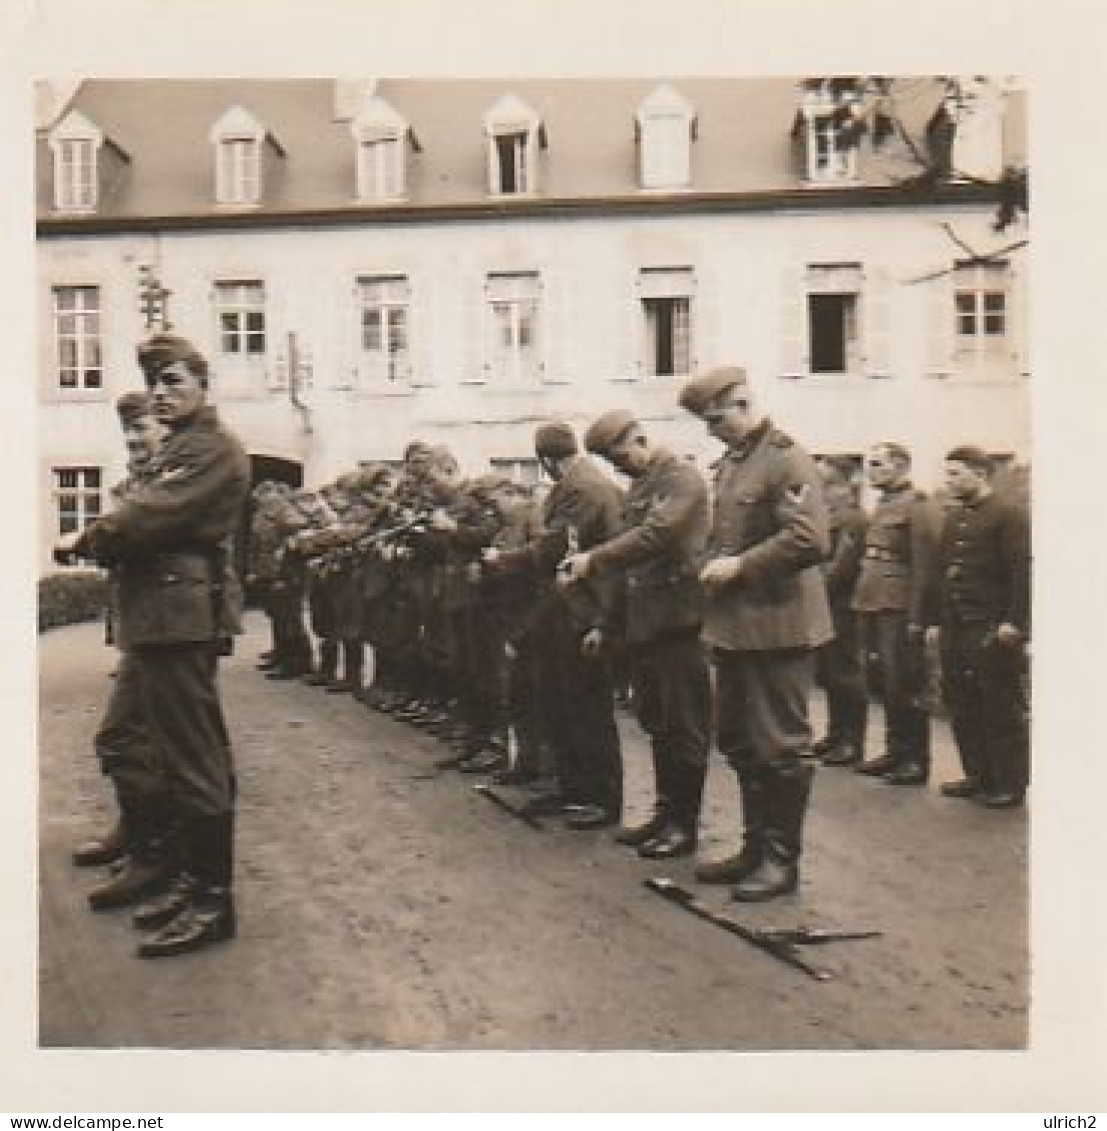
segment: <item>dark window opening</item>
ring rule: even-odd
[[[810,345],[810,369],[812,373],[846,372],[851,324],[856,298],[853,294],[808,294],[808,314]]]

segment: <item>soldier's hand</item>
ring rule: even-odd
[[[581,643],[581,654],[587,658],[594,659],[601,654],[604,643],[604,635],[602,629],[596,627],[589,630],[583,637]]]
[[[509,660],[515,660],[518,655],[517,649],[515,647],[510,641],[504,641],[504,656]]]
[[[999,625],[996,630],[996,638],[1001,644],[1010,645],[1020,642],[1021,634],[1017,627],[1012,624],[1006,622]]]
[[[563,588],[580,581],[588,575],[590,564],[590,556],[586,553],[576,553],[568,556],[562,560],[557,569],[557,584]]]
[[[487,566],[494,566],[499,562],[501,555],[499,548],[493,546],[489,546],[481,549],[481,562]]]
[[[78,558],[76,548],[81,536],[80,532],[73,532],[60,538],[53,548],[53,557],[56,564],[64,566],[76,565]]]
[[[737,555],[717,558],[707,563],[700,572],[699,579],[701,583],[708,587],[718,587],[731,583],[737,579],[741,571],[741,558]]]
[[[926,628],[925,637],[925,643],[927,647],[932,649],[938,644],[940,637],[940,628],[937,626],[930,626]]]
[[[437,531],[450,532],[456,531],[458,523],[443,510],[440,508],[433,511],[430,517],[430,524],[431,528]]]

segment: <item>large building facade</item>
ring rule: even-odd
[[[1010,203],[1010,170],[1025,167],[1023,95],[1006,83],[931,78],[870,80],[860,78],[637,81],[90,81],[43,103],[38,155],[38,301],[43,563],[54,538],[98,513],[125,463],[111,402],[138,381],[134,343],[162,326],[191,337],[212,360],[214,399],[254,456],[256,473],[315,485],[366,459],[398,459],[412,437],[448,444],[471,473],[496,465],[530,477],[534,425],[555,416],[582,427],[609,407],[630,406],[669,444],[706,462],[716,454],[699,425],[676,410],[676,389],[688,374],[717,363],[747,366],[773,415],[817,452],[858,453],[879,438],[907,443],[926,482],[952,444],[968,440],[1020,461],[1029,453],[1025,221],[997,224],[997,210]]]

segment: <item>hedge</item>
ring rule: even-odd
[[[88,569],[54,573],[40,578],[38,584],[38,629],[40,633],[56,627],[100,619],[104,614],[108,601],[108,585],[105,575]]]

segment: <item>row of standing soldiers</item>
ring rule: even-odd
[[[623,776],[614,702],[626,679],[653,757],[656,805],[644,824],[620,827],[615,838],[653,859],[694,853],[710,738],[738,775],[742,810],[741,851],[696,868],[701,881],[734,883],[734,897],[755,902],[796,889],[802,827],[816,758],[900,785],[922,785],[930,775],[930,725],[924,697],[924,651],[941,646],[945,698],[965,773],[941,792],[999,808],[1021,804],[1028,777],[1027,716],[1021,667],[1029,634],[1029,552],[1025,510],[993,495],[989,459],[976,448],[957,448],[947,457],[947,509],[911,486],[909,454],[896,444],[879,444],[866,457],[866,474],[879,499],[870,517],[853,502],[852,467],[830,458],[817,466],[798,443],[758,412],[744,370],[728,366],[688,383],[680,400],[727,449],[715,466],[713,491],[691,461],[654,442],[631,413],[607,412],[588,428],[583,446],[628,478],[626,491],[583,452],[571,427],[555,421],[536,429],[534,450],[552,486],[530,488],[493,473],[464,482],[451,452],[417,441],[408,445],[401,468],[368,464],[313,492],[263,482],[255,491],[248,579],[272,622],[273,644],[262,665],[272,679],[307,678],[454,743],[458,767],[530,788],[529,812],[562,814],[571,829],[617,825],[623,806]],[[885,753],[864,759],[869,696],[876,689],[884,702]],[[807,716],[816,659],[828,706],[828,733],[815,743]]]

